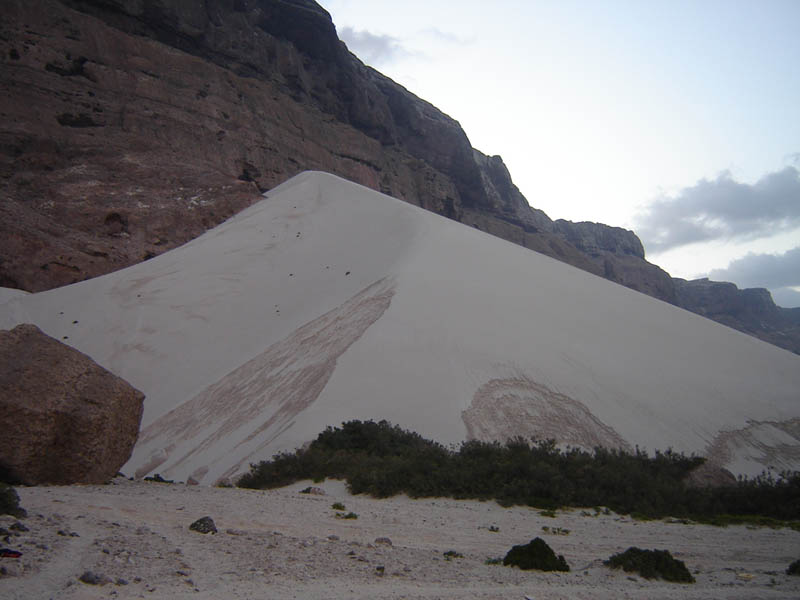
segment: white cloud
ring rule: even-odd
[[[376,67],[390,63],[408,54],[397,38],[383,34],[375,34],[365,30],[356,30],[350,26],[342,28],[339,32],[340,39],[345,42],[349,49],[365,63],[371,66]]]
[[[693,186],[685,188],[673,196],[661,196],[651,203],[635,220],[635,228],[648,250],[656,253],[690,244],[715,240],[749,240],[769,237],[777,233],[800,227],[800,172],[793,165],[765,175],[754,184],[736,182],[729,171],[721,172],[715,180],[702,179]]]
[[[800,290],[793,288],[787,287],[785,288],[779,288],[771,291],[774,302],[779,306],[789,308],[800,307]]]
[[[442,43],[457,45],[467,45],[473,43],[475,39],[463,37],[447,31],[444,31],[436,27],[428,27],[421,31],[422,34]]]
[[[745,256],[730,263],[729,267],[722,269],[715,269],[709,272],[710,279],[736,282],[741,287],[761,287],[776,288],[796,286],[800,286],[800,246],[781,254],[758,254],[750,253]]]

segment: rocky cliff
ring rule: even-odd
[[[184,242],[253,201],[258,194],[304,169],[324,169],[600,274],[616,274],[614,252],[603,262],[587,259],[543,212],[530,208],[499,157],[487,157],[474,150],[457,122],[356,59],[339,40],[329,15],[314,2],[262,0],[191,3],[152,0],[133,3],[120,0],[10,1],[1,29],[4,85],[1,175],[6,183],[2,284],[35,291],[83,279],[151,257]],[[650,269],[639,252],[637,266]]]
[[[729,326],[796,353],[800,355],[800,308],[788,309],[776,306],[768,290],[761,288],[740,289],[733,283],[711,281],[707,279],[689,281],[675,277],[676,305]]]
[[[310,0],[207,0],[199,3],[174,0],[6,0],[0,30],[0,175],[4,187],[0,210],[0,285],[38,291],[82,280],[139,262],[188,241],[259,198],[259,193],[308,168],[329,171],[675,304],[675,286],[667,273],[646,261],[640,242],[632,232],[591,223],[552,222],[543,212],[532,208],[513,183],[501,158],[476,152],[458,122],[358,60],[338,38],[329,13]]]

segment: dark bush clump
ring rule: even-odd
[[[27,515],[26,511],[19,506],[19,496],[14,488],[4,483],[0,482],[0,514],[6,514],[21,518]]]
[[[636,547],[631,547],[624,552],[614,555],[604,562],[605,565],[616,569],[621,568],[627,572],[637,572],[643,577],[647,579],[661,578],[667,581],[686,583],[691,583],[695,581],[683,562],[673,558],[669,551],[663,550],[643,550]]]
[[[328,477],[346,479],[351,492],[383,497],[404,493],[412,497],[438,497],[493,499],[502,505],[525,505],[551,510],[566,506],[580,507],[603,506],[622,514],[634,513],[643,518],[679,517],[715,523],[740,522],[764,524],[764,516],[776,520],[768,523],[784,526],[786,521],[800,520],[800,473],[786,474],[777,479],[767,476],[715,488],[697,488],[685,484],[688,474],[703,463],[704,459],[667,450],[653,455],[638,449],[632,453],[611,449],[597,448],[591,452],[576,448],[560,450],[552,440],[543,441],[512,439],[503,444],[497,442],[465,441],[456,451],[384,421],[350,421],[337,428],[329,427],[304,449],[274,456],[272,460],[251,465],[251,470],[237,482],[240,487],[264,489],[284,486],[305,479],[320,481]]]
[[[152,476],[144,477],[144,481],[169,484],[175,484],[174,480],[168,480],[162,477],[160,474],[157,473]]]
[[[796,560],[790,565],[786,571],[787,575],[800,576],[800,560]]]
[[[347,513],[341,512],[337,512],[335,515],[336,518],[346,520],[357,519],[359,515],[351,511]]]
[[[523,570],[560,571],[569,571],[570,569],[563,556],[555,554],[545,541],[537,537],[525,545],[515,545],[506,555],[503,560],[503,564],[507,566],[516,566]]]

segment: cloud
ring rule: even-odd
[[[711,270],[708,276],[713,280],[732,281],[741,287],[764,287],[769,288],[800,287],[800,245],[782,254],[760,254],[750,253],[739,259],[732,261],[727,268]]]
[[[349,26],[341,29],[339,36],[353,53],[357,55],[363,62],[374,67],[387,64],[407,54],[407,52],[400,43],[398,39],[388,35],[380,34],[374,34],[365,30],[358,31]]]
[[[770,290],[775,304],[782,307],[791,308],[800,307],[800,292],[791,288],[780,288],[775,290]]]
[[[457,45],[470,45],[475,40],[468,38],[464,38],[452,33],[440,29],[435,27],[430,27],[421,31],[422,34],[443,43]]]
[[[773,236],[775,233],[800,227],[800,171],[791,165],[766,175],[752,185],[735,181],[729,171],[722,172],[713,180],[702,179],[693,186],[684,189],[674,196],[661,196],[648,205],[635,219],[637,232],[649,251],[656,253],[698,242],[717,240],[749,240]]]

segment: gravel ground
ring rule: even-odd
[[[8,599],[170,598],[300,599],[363,598],[452,599],[499,598],[519,599],[718,598],[800,598],[800,578],[784,574],[789,564],[800,557],[800,531],[739,527],[721,528],[663,521],[639,522],[624,516],[588,510],[559,511],[551,518],[532,508],[502,508],[495,503],[444,499],[413,500],[403,496],[382,500],[350,495],[342,482],[328,480],[318,485],[325,495],[300,494],[311,482],[303,482],[277,490],[259,491],[129,481],[118,477],[110,485],[18,488],[27,519],[0,517],[0,527],[7,529],[2,546],[23,552],[21,559],[1,558],[0,597]],[[604,559],[631,546],[667,550],[685,563],[698,581],[690,585],[651,580],[603,566]],[[571,565],[570,573],[545,573],[485,564],[488,558],[502,557],[511,547],[540,536]],[[188,529],[191,522],[210,515],[219,532],[203,535]],[[359,516],[353,520],[336,517],[351,511]],[[344,511],[331,508],[336,501],[346,505]],[[462,555],[447,558],[448,550]]]

